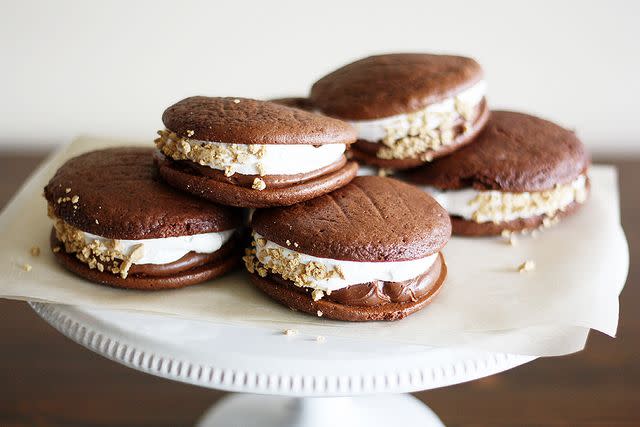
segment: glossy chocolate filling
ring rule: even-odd
[[[426,272],[415,278],[400,282],[378,281],[352,285],[345,288],[333,291],[329,294],[325,294],[323,298],[340,304],[355,306],[378,306],[391,303],[400,303],[415,302],[430,292],[440,276],[442,265],[441,254]],[[279,284],[289,286],[299,292],[311,295],[312,289],[298,287],[290,281],[284,279],[279,275],[271,273],[267,277]]]
[[[347,161],[346,157],[343,155],[340,159],[333,163],[319,169],[304,173],[288,175],[247,175],[236,173],[230,176],[226,176],[223,171],[206,166],[187,160],[173,161],[177,166],[185,171],[226,183],[238,186],[251,188],[255,178],[259,178],[263,180],[268,188],[282,188],[302,183],[320,176],[334,172],[344,167]]]
[[[385,146],[380,142],[375,142],[359,139],[353,144],[358,150],[371,155],[377,155],[378,150]],[[453,124],[453,129],[454,135],[453,142],[449,144],[440,146],[434,150],[428,150],[431,151],[437,151],[445,147],[458,144],[464,135],[464,119],[460,116]],[[474,109],[473,127],[477,125],[478,121],[482,116],[482,112],[486,107],[486,101],[484,98]],[[401,159],[393,159],[396,160],[403,160]]]

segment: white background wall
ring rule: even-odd
[[[476,1],[472,0],[314,1],[148,1],[0,0],[0,149],[32,149],[57,145],[80,133],[141,139],[154,137],[163,108],[184,97],[195,94],[264,97],[305,94],[313,81],[339,65],[372,53],[396,51],[452,52],[473,56],[483,64],[489,82],[491,105],[529,111],[575,128],[594,152],[640,152],[640,121],[637,103],[640,99],[640,1]]]

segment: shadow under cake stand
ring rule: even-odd
[[[351,427],[401,425],[405,427],[445,426],[435,413],[417,399],[406,393],[451,385],[495,374],[531,361],[535,357],[452,348],[440,348],[330,337],[320,343],[315,336],[294,335],[288,336],[272,330],[215,324],[144,313],[87,308],[30,302],[31,307],[46,321],[63,334],[89,349],[121,364],[156,376],[210,388],[234,392],[209,409],[196,426],[215,426],[310,427],[347,425]]]

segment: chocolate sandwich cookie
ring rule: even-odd
[[[504,111],[494,111],[485,128],[474,142],[450,155],[413,171],[406,176],[408,180],[425,188],[447,209],[452,219],[454,234],[473,236],[499,234],[505,231],[520,231],[553,224],[560,218],[573,212],[586,200],[589,190],[587,172],[590,162],[589,156],[581,142],[574,133],[549,121],[521,113]]]
[[[348,161],[343,152],[355,139],[355,130],[344,122],[301,110],[269,102],[242,98],[218,98],[197,96],[185,99],[170,107],[162,114],[166,130],[159,131],[160,136],[156,141],[158,151],[156,158],[161,176],[170,185],[203,198],[226,205],[242,207],[264,207],[289,205],[313,198],[346,185],[357,173],[357,163]]]
[[[347,65],[318,80],[311,89],[310,102],[324,114],[350,122],[357,130],[358,140],[351,148],[354,158],[360,162],[381,168],[401,170],[419,166],[423,163],[450,153],[471,141],[485,124],[489,114],[485,97],[486,86],[480,65],[472,59],[458,56],[406,53],[371,56]]]
[[[360,176],[343,188],[308,201],[288,207],[256,210],[252,218],[253,246],[247,250],[244,260],[253,283],[273,299],[293,309],[332,319],[351,321],[398,320],[425,307],[439,291],[446,276],[446,265],[440,251],[450,238],[451,226],[447,213],[434,199],[415,187],[390,178]]]
[[[153,163],[153,149],[124,147],[90,152],[68,160],[56,173],[44,190],[52,223],[51,246],[58,262],[74,273],[95,282],[116,287],[147,290],[176,288],[199,283],[218,276],[233,268],[239,259],[242,212],[238,209],[216,205],[181,193],[161,183]]]

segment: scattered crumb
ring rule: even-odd
[[[99,222],[96,218],[95,220],[95,223],[98,224],[99,224]]]
[[[323,315],[323,312],[320,310],[317,311],[317,316],[320,317],[324,316]]]
[[[316,337],[316,341],[320,343],[322,343],[326,341],[326,338],[324,336],[320,335]]]
[[[296,242],[294,242],[294,246],[297,247],[299,247],[299,244]]]
[[[31,271],[32,270],[32,266],[30,264],[26,263],[22,265],[23,270],[27,272]]]
[[[535,270],[536,266],[534,261],[532,260],[528,260],[518,266],[518,272],[522,273],[523,272],[529,272]]]
[[[187,137],[191,137],[196,133],[192,130],[188,130],[186,131]]]
[[[286,241],[287,246],[290,246],[291,244],[290,240],[288,238]]]
[[[37,246],[35,246],[30,249],[30,254],[35,257],[39,256],[41,252],[40,248]]]
[[[509,230],[505,229],[506,230],[502,230],[501,235],[501,237],[505,238],[509,238],[513,233]]]
[[[79,196],[78,195],[74,195],[71,199],[71,202],[75,204],[76,202],[77,204],[79,200]]]
[[[298,332],[297,330],[293,329],[287,329],[282,333],[287,336],[293,336],[297,334]]]
[[[71,192],[71,188],[66,188],[65,191],[65,193],[70,193]]]
[[[58,253],[61,249],[61,247],[60,246],[56,246],[52,248],[52,250],[54,253]]]
[[[240,103],[240,99],[235,99],[232,101],[236,104]]]
[[[266,187],[265,181],[260,178],[255,178],[253,182],[252,188],[260,191],[264,190]]]

